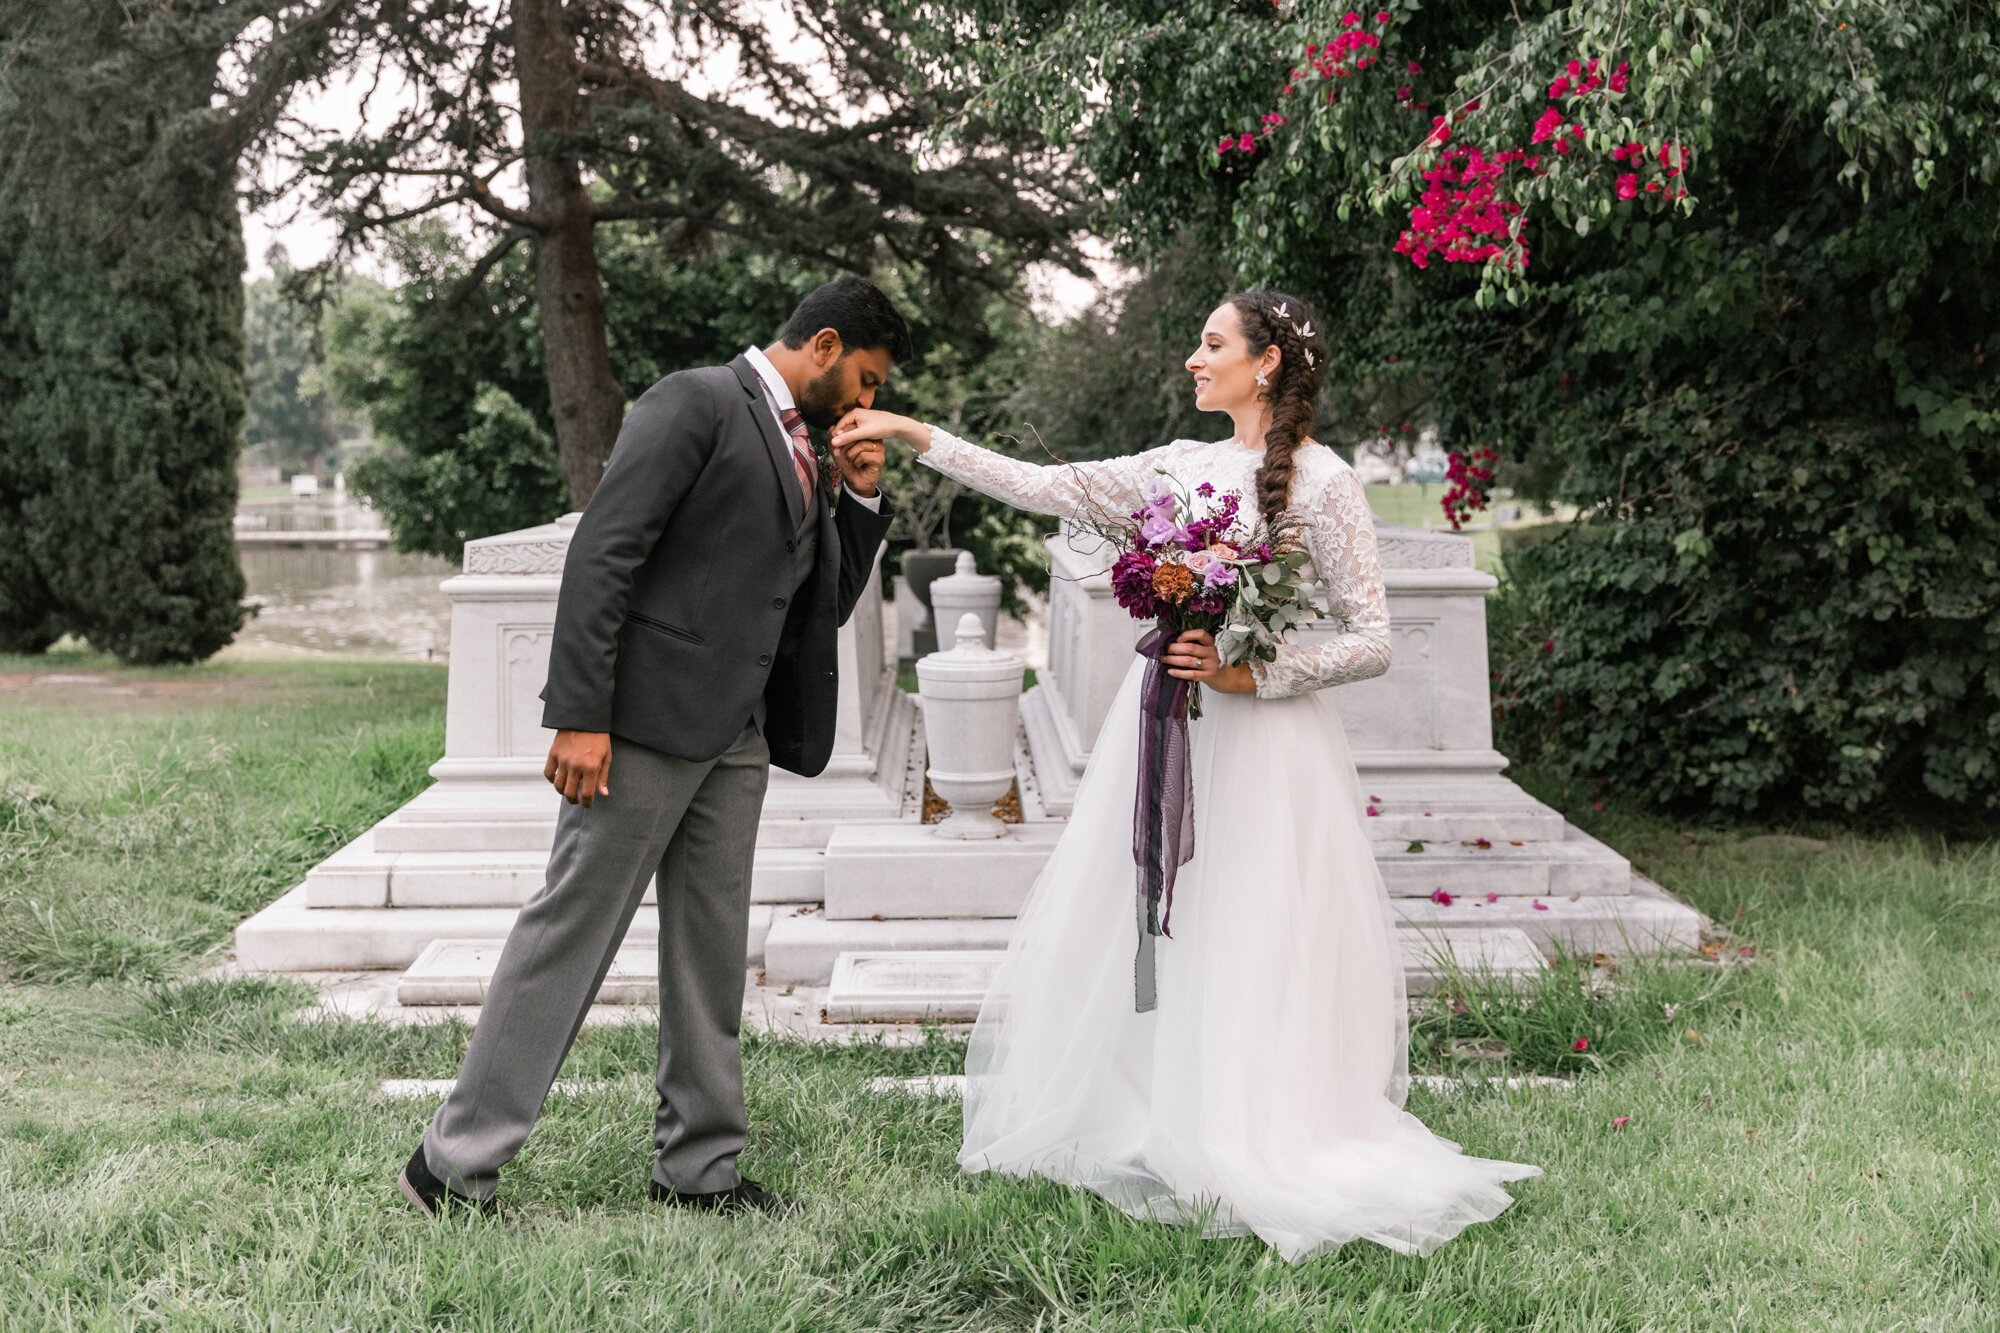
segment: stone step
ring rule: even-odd
[[[501,813],[487,821],[407,821],[394,814],[373,829],[373,849],[379,852],[489,852],[536,851],[545,859],[553,848],[555,820],[525,813],[513,819]],[[822,850],[841,821],[823,817],[774,818],[768,814],[759,824],[758,847]]]
[[[939,837],[931,827],[909,824],[851,824],[838,827],[827,842],[823,884],[826,913],[832,919],[971,917],[1011,917],[1018,913],[1066,825],[1040,822],[1015,826],[1006,838],[985,842],[955,843]],[[1427,898],[1440,887],[1457,896],[1511,895],[1614,896],[1624,893],[1632,871],[1627,859],[1573,826],[1565,826],[1570,836],[1560,842],[1494,841],[1485,849],[1462,842],[1425,842],[1423,852],[1410,852],[1410,841],[1374,840],[1372,847],[1391,898]]]
[[[1372,838],[1405,841],[1417,839],[1451,842],[1485,837],[1499,844],[1514,839],[1536,842],[1563,841],[1567,823],[1560,812],[1528,795],[1516,785],[1495,774],[1472,780],[1363,771],[1359,775],[1362,804],[1361,813]],[[1371,817],[1365,812],[1370,805],[1378,812]]]
[[[835,960],[826,996],[825,1015],[828,1022],[951,1022],[973,1020],[1005,954],[1004,950],[931,950],[927,951],[842,952]],[[1457,928],[1420,933],[1412,931],[1400,933],[1406,989],[1410,995],[1428,994],[1451,975],[1451,966],[1470,974],[1520,983],[1540,973],[1547,965],[1538,948],[1519,930]]]
[[[407,968],[429,944],[440,939],[505,939],[519,913],[515,907],[322,909],[308,907],[305,886],[301,884],[237,927],[234,953],[239,966],[251,972],[354,971]],[[766,938],[779,907],[760,903],[751,907],[746,964],[761,966]],[[633,947],[653,948],[658,938],[657,916],[644,908],[634,919],[626,941]]]
[[[1423,898],[1391,898],[1391,905],[1405,927],[1429,928],[1471,924],[1520,928],[1545,953],[1552,952],[1559,943],[1578,954],[1605,953],[1615,956],[1692,954],[1699,949],[1703,915],[1636,871],[1630,875],[1623,895],[1533,896],[1502,895],[1489,904],[1483,895],[1456,896],[1448,907]]]
[[[1047,822],[1012,826],[1004,839],[960,841],[939,836],[934,827],[911,823],[847,825],[834,831],[827,844],[823,885],[827,916],[837,919],[965,917],[969,918],[1014,917],[1067,825]]]
[[[1575,826],[1566,824],[1562,841],[1510,841],[1492,834],[1481,834],[1489,846],[1470,845],[1470,840],[1435,840],[1375,839],[1372,846],[1390,896],[1426,898],[1439,887],[1456,895],[1495,892],[1503,894],[1614,895],[1625,893],[1632,872],[1629,860]]]
[[[396,998],[404,1006],[481,1005],[502,951],[504,939],[442,939],[431,942],[411,964],[397,983]],[[656,1004],[658,996],[657,942],[645,941],[622,944],[593,1002],[597,1004]]]
[[[1573,951],[1636,955],[1693,953],[1698,947],[1703,916],[1638,874],[1631,874],[1625,895],[1501,896],[1490,905],[1483,897],[1456,897],[1449,908],[1426,899],[1391,898],[1400,926],[1417,932],[1458,927],[1520,930],[1544,953],[1560,942]],[[836,958],[843,952],[869,953],[934,950],[1005,949],[1014,922],[1007,918],[836,918],[814,908],[779,909],[765,944],[765,973],[771,984],[828,985]]]
[[[309,871],[305,884],[309,905],[316,909],[518,907],[543,886],[549,854],[547,850],[466,852],[383,852],[370,845],[372,835],[366,834]],[[758,847],[753,866],[752,901],[759,903],[795,903],[821,900],[825,853],[813,848]],[[654,888],[648,887],[646,902],[654,901]]]
[[[873,953],[844,952],[835,960],[824,1015],[829,1022],[970,1021],[978,1010],[1005,950],[934,950]],[[1407,990],[1413,995],[1431,993],[1452,967],[1489,978],[1524,979],[1540,972],[1546,962],[1521,931],[1455,928],[1420,937],[1412,931],[1401,939]],[[398,980],[396,998],[404,1006],[476,1005],[482,1002],[502,950],[502,939],[438,939],[427,946]],[[600,1004],[652,1004],[658,1002],[657,951],[650,940],[622,946],[594,1002]]]
[[[781,911],[775,918],[765,941],[764,966],[767,984],[827,985],[840,953],[915,950],[1005,950],[1015,924],[1011,918],[870,920],[831,920],[815,909]]]

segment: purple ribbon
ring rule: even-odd
[[[1137,902],[1138,950],[1135,962],[1135,1011],[1148,1012],[1157,1004],[1154,937],[1167,935],[1174,881],[1179,867],[1194,855],[1194,831],[1188,722],[1191,682],[1169,675],[1162,660],[1179,633],[1163,619],[1135,648],[1149,660],[1142,686],[1138,779],[1135,797],[1133,854],[1138,870]]]

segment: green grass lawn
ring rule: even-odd
[[[1425,484],[1415,483],[1393,485],[1377,483],[1365,486],[1370,507],[1377,519],[1413,527],[1451,531],[1439,505],[1447,487],[1442,483]],[[1473,540],[1476,566],[1499,577],[1503,566],[1499,531],[1486,527],[1463,534]],[[1477,522],[1484,523],[1484,516],[1476,516]]]
[[[381,1078],[451,1076],[467,1031],[298,1017],[305,990],[290,982],[202,979],[238,919],[293,884],[307,866],[420,788],[440,744],[444,672],[423,666],[280,661],[128,673],[78,654],[0,665],[0,1327],[865,1329],[1979,1329],[2000,1326],[2000,1209],[1992,1122],[2000,1086],[2000,849],[1806,829],[1825,845],[1704,830],[1537,786],[1539,792],[1732,930],[1721,967],[1662,970],[1621,963],[1606,997],[1557,972],[1521,1005],[1460,988],[1465,1014],[1436,1001],[1413,1021],[1413,1065],[1448,1070],[1453,1034],[1507,1040],[1515,1069],[1574,1073],[1582,1085],[1562,1092],[1411,1092],[1409,1110],[1472,1153],[1543,1164],[1509,1211],[1422,1260],[1361,1243],[1295,1269],[1251,1239],[1204,1242],[1179,1229],[1132,1221],[1086,1193],[959,1172],[957,1103],[868,1093],[866,1078],[958,1070],[958,1042],[834,1049],[753,1037],[746,1050],[752,1132],[744,1169],[807,1203],[787,1219],[667,1216],[647,1203],[652,1025],[587,1030],[564,1075],[604,1081],[596,1092],[557,1097],[502,1190],[514,1221],[432,1226],[399,1202],[391,1182],[433,1107],[377,1097]],[[24,685],[46,671],[109,677],[99,684]]]

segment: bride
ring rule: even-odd
[[[853,412],[834,429],[835,442],[897,438],[940,473],[1020,508],[1101,523],[1127,521],[1162,472],[1189,493],[1202,482],[1240,494],[1245,515],[1286,516],[1303,538],[1314,579],[1345,625],[1325,641],[1281,646],[1274,661],[1225,667],[1207,631],[1180,634],[1163,664],[1202,688],[1202,716],[1190,723],[1195,849],[1176,880],[1168,938],[1157,940],[1157,1006],[1135,1013],[1133,811],[1145,659],[1136,654],[1094,747],[1067,827],[1025,902],[968,1048],[962,1167],[1087,1186],[1133,1216],[1200,1225],[1203,1237],[1255,1234],[1296,1263],[1358,1238],[1426,1256],[1469,1225],[1494,1218],[1514,1201],[1501,1183],[1541,1175],[1539,1166],[1470,1157],[1402,1109],[1408,1085],[1405,992],[1394,917],[1362,822],[1359,780],[1329,688],[1389,669],[1388,619],[1371,515],[1356,472],[1309,435],[1327,347],[1303,301],[1261,290],[1234,297],[1213,311],[1187,364],[1199,409],[1228,414],[1236,431],[1225,441],[1179,440],[1133,457],[1045,467],[1014,460],[907,418],[870,410]]]

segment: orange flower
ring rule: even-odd
[[[1158,596],[1171,603],[1178,604],[1185,602],[1195,589],[1197,580],[1193,572],[1185,565],[1171,562],[1161,564],[1156,568],[1152,581],[1153,589]]]

